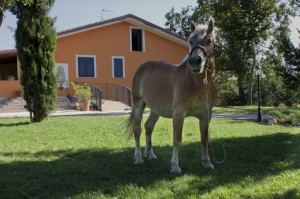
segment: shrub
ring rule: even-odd
[[[271,111],[270,114],[271,114],[278,118],[278,122],[282,124],[290,124],[288,125],[299,124],[300,122],[300,114],[296,112],[291,111],[287,111],[275,110],[276,111]]]
[[[77,84],[73,82],[71,82],[71,84],[74,90],[74,94],[78,99],[78,101],[85,101],[90,99],[92,95],[91,88],[87,83],[81,84]]]

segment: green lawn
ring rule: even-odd
[[[172,120],[161,118],[156,126],[153,139],[154,151],[158,157],[158,161],[145,160],[144,166],[133,166],[134,139],[127,140],[122,130],[123,121],[128,117],[96,117],[89,116],[85,117],[62,117],[50,118],[44,122],[35,124],[30,123],[28,119],[0,119],[0,198],[164,198],[300,198],[300,128],[276,125],[268,126],[251,122],[222,119],[213,119],[210,133],[215,159],[220,160],[224,157],[223,148],[224,145],[227,157],[224,163],[217,165],[215,171],[209,171],[202,168],[200,160],[200,147],[198,125],[196,119],[190,117],[185,121],[183,141],[179,156],[183,176],[169,174],[172,149]],[[144,148],[145,135],[142,135],[142,147]]]

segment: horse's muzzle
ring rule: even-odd
[[[200,65],[202,61],[201,57],[199,56],[190,56],[189,59],[189,64],[193,66],[196,65]]]
[[[190,56],[189,59],[189,65],[190,65],[193,72],[197,72],[197,73],[201,71],[202,59],[200,56],[194,55],[195,56]]]
[[[204,48],[202,46],[198,45],[191,50],[191,51],[189,55],[188,61],[191,68],[193,72],[201,73],[204,69],[204,63],[201,62],[206,62],[205,58],[206,59],[208,55]],[[199,52],[194,54],[192,53],[198,48],[203,55],[204,56],[200,56]]]

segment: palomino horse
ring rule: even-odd
[[[191,26],[192,32],[188,40],[191,45],[190,55],[181,64],[177,66],[162,62],[149,61],[140,66],[133,79],[132,92],[133,109],[127,124],[127,130],[134,134],[135,140],[135,164],[143,164],[143,161],[140,149],[141,122],[144,109],[146,105],[151,109],[150,115],[145,124],[146,142],[146,147],[144,155],[150,159],[157,159],[156,155],[153,153],[151,136],[155,125],[160,116],[168,118],[173,118],[173,154],[171,160],[171,173],[181,173],[178,158],[179,148],[182,141],[182,133],[184,118],[188,116],[193,116],[199,119],[202,145],[201,160],[204,168],[215,169],[210,160],[208,152],[208,129],[212,114],[212,108],[216,97],[216,90],[214,84],[215,65],[214,58],[214,42],[215,38],[213,21],[211,19],[207,25],[195,25],[192,21]]]

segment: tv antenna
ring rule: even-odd
[[[103,7],[102,6],[101,13],[101,21],[105,20],[104,19],[104,13],[107,12],[114,12],[112,10],[108,10]]]

